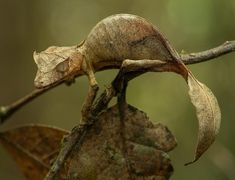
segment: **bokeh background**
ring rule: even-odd
[[[115,13],[131,13],[144,17],[156,25],[178,51],[194,52],[208,49],[229,40],[235,39],[235,0],[224,1],[218,0],[197,0],[193,1],[183,0],[120,0],[116,1],[104,0],[39,0],[35,1],[25,0],[0,0],[0,105],[8,104],[29,92],[33,89],[33,81],[36,71],[36,66],[32,58],[33,50],[41,51],[52,45],[63,46],[75,45],[84,39],[94,25],[103,18]],[[162,123],[168,126],[178,140],[178,147],[170,153],[175,171],[171,180],[196,180],[200,179],[215,180],[235,179],[235,108],[235,53],[218,58],[215,60],[190,66],[196,77],[210,87],[218,99],[222,113],[222,123],[220,133],[216,142],[197,163],[187,167],[182,165],[186,162],[192,160],[197,136],[197,122],[194,108],[191,104],[187,92],[187,86],[183,79],[174,73],[149,73],[137,78],[130,83],[128,90],[128,102],[146,112],[153,121]],[[81,106],[87,91],[88,85],[86,77],[82,77],[77,79],[75,84],[70,87],[64,85],[60,86],[38,98],[14,114],[9,121],[0,127],[1,131],[25,124],[32,123],[39,123],[57,126],[69,130],[79,122]],[[24,179],[14,162],[2,147],[0,147],[0,179]],[[112,80],[117,72],[117,70],[98,72],[96,75],[99,83],[102,88]]]

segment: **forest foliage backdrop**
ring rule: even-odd
[[[71,0],[67,1],[59,0],[43,0],[31,1],[23,0],[19,1],[13,0],[8,1],[0,0],[0,83],[0,105],[7,104],[17,99],[33,89],[33,80],[37,71],[32,56],[34,50],[41,51],[52,45],[63,46],[75,45],[82,41],[97,22],[110,15],[120,13],[127,13],[136,14],[145,18],[156,25],[178,51],[194,52],[208,49],[229,40],[235,40],[235,1],[205,0],[190,1],[184,0],[121,0],[117,1],[99,0]],[[230,54],[212,61],[189,66],[198,79],[210,87],[218,99],[222,113],[222,123],[220,133],[216,142],[198,162],[188,167],[182,165],[192,159],[197,135],[197,122],[195,112],[187,94],[187,87],[180,77],[172,73],[148,73],[136,79],[130,83],[127,96],[129,103],[147,112],[151,119],[166,124],[178,139],[178,147],[170,154],[175,171],[171,179],[192,179],[210,179],[217,180],[235,178],[235,144],[234,137],[235,117],[234,113],[235,101],[235,54]],[[81,106],[87,91],[88,83],[85,76],[77,79],[75,84],[70,87],[63,85],[47,93],[29,104],[11,117],[10,121],[0,127],[0,131],[28,123],[39,123],[57,126],[69,130],[79,122]],[[0,147],[0,179],[24,179],[11,157]],[[115,77],[117,70],[111,70],[97,73],[96,75],[101,88]]]

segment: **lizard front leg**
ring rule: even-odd
[[[83,104],[81,112],[82,114],[82,120],[81,124],[84,124],[89,123],[89,119],[92,118],[91,109],[92,106],[97,94],[98,90],[99,89],[98,84],[95,78],[94,72],[90,63],[86,61],[87,66],[86,70],[86,74],[88,78],[89,82],[89,86],[88,93]]]

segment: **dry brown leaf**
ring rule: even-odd
[[[0,132],[0,142],[12,156],[20,168],[26,178],[32,180],[32,179],[37,180],[42,180],[48,171],[50,167],[51,163],[57,155],[61,144],[61,140],[64,135],[68,134],[68,132],[57,128],[45,126],[37,125],[27,125],[14,129],[4,132]]]
[[[128,180],[130,173],[134,179],[160,179],[165,180],[169,178],[173,171],[169,157],[166,152],[170,151],[177,145],[174,137],[168,129],[168,128],[160,124],[154,125],[148,118],[145,113],[129,105],[125,110],[125,129],[121,129],[121,126],[118,107],[116,106],[110,108],[105,111],[98,117],[99,119],[89,131],[88,131],[82,146],[75,147],[66,162],[65,171],[69,173],[65,176],[69,179],[95,179],[100,180],[119,179]],[[124,139],[126,146],[124,155],[123,152],[123,140],[119,131],[124,131]],[[130,164],[130,171],[127,167],[127,160]]]
[[[125,121],[124,140],[126,145],[124,154],[123,149],[123,138],[119,133],[124,129],[120,129],[121,126],[118,107],[114,106],[104,111],[98,116],[98,120],[88,131],[81,146],[80,142],[75,146],[61,169],[57,178],[58,180],[67,179],[100,179],[104,180],[113,179],[129,179],[130,174],[137,179],[159,179],[166,180],[171,176],[173,169],[167,152],[173,149],[176,145],[175,137],[171,133],[166,126],[160,124],[154,125],[148,118],[145,113],[131,106],[126,106],[125,113]],[[61,144],[61,138],[69,132],[59,129],[43,126],[34,125],[30,126],[26,126],[14,129],[6,132],[0,133],[0,142],[14,158],[18,164],[27,179],[33,179],[40,180],[44,178],[57,154]],[[127,168],[127,160],[130,162],[131,172]]]
[[[198,143],[196,151],[195,158],[192,162],[187,163],[186,165],[190,164],[198,160],[203,153],[207,150],[214,141],[216,136],[218,133],[220,126],[221,118],[221,114],[219,106],[216,98],[211,91],[207,86],[200,82],[189,72],[188,75],[188,79],[189,93],[191,101],[195,107],[196,109],[197,117],[199,122]]]

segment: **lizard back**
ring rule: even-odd
[[[108,17],[99,22],[91,31],[86,40],[83,46],[86,52],[87,58],[94,64],[100,64],[102,60],[106,64],[114,64],[120,65],[123,60],[128,59],[138,60],[141,59],[157,59],[167,61],[177,59],[177,55],[176,51],[172,48],[166,38],[158,31],[156,27],[143,18],[135,15],[125,14],[116,14]]]

